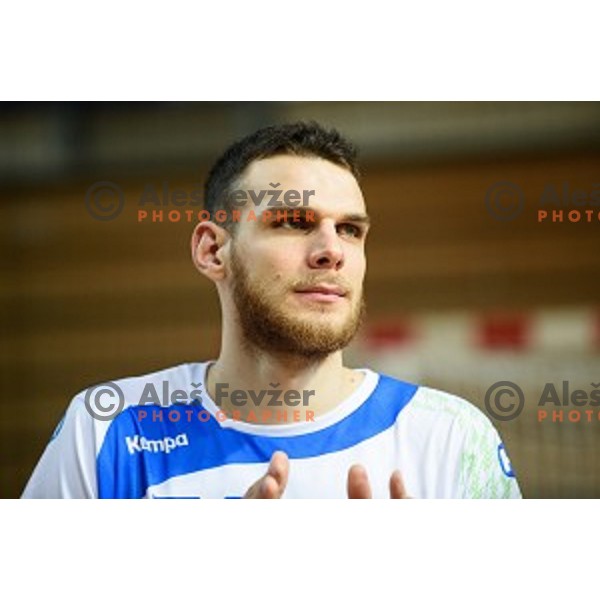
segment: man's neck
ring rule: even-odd
[[[245,421],[267,424],[311,420],[332,410],[342,403],[357,389],[364,377],[362,373],[344,367],[341,350],[318,360],[309,360],[302,357],[275,355],[253,349],[241,349],[239,345],[234,352],[228,352],[224,349],[216,362],[209,368],[206,378],[207,391],[226,415]],[[237,404],[233,395],[234,390],[242,390],[239,394]]]

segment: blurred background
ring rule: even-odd
[[[484,402],[488,388],[500,380],[517,383],[524,392],[525,408],[515,419],[492,421],[504,438],[525,497],[600,497],[600,406],[570,406],[545,405],[550,417],[539,421],[539,400],[546,384],[554,384],[562,402],[563,382],[589,396],[600,382],[600,103],[343,103],[243,103],[5,103],[0,106],[1,345],[0,350],[0,496],[18,497],[68,403],[77,392],[94,383],[215,357],[219,351],[220,313],[216,291],[191,265],[189,242],[196,220],[172,222],[165,206],[162,220],[139,220],[139,200],[144,190],[199,190],[212,163],[230,142],[264,125],[310,118],[336,127],[358,145],[362,155],[363,189],[374,225],[367,244],[368,264],[366,291],[369,320],[347,354],[347,361],[464,396],[490,414]],[[116,218],[90,214],[85,195],[95,182],[111,182],[125,201]],[[563,210],[562,219],[538,221],[538,209]],[[110,212],[115,200],[105,196],[100,208]],[[539,203],[550,198],[563,206]],[[564,411],[552,421],[552,409]]]

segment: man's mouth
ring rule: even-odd
[[[310,300],[324,302],[335,302],[347,296],[347,290],[337,285],[319,284],[300,288],[295,291],[304,298]]]

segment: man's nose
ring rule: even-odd
[[[319,227],[314,233],[309,258],[309,263],[312,268],[330,269],[333,268],[338,269],[342,267],[344,259],[343,248],[336,229],[334,223],[321,223]]]

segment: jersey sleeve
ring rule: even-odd
[[[62,420],[58,425],[31,476],[22,495],[23,499],[36,498],[97,498],[95,435],[93,420],[86,410],[83,397],[79,394],[71,402]]]
[[[498,499],[521,498],[521,492],[504,444],[494,426],[484,414],[475,409],[477,415],[469,421],[465,434],[460,460],[459,497],[466,498],[479,498]]]

